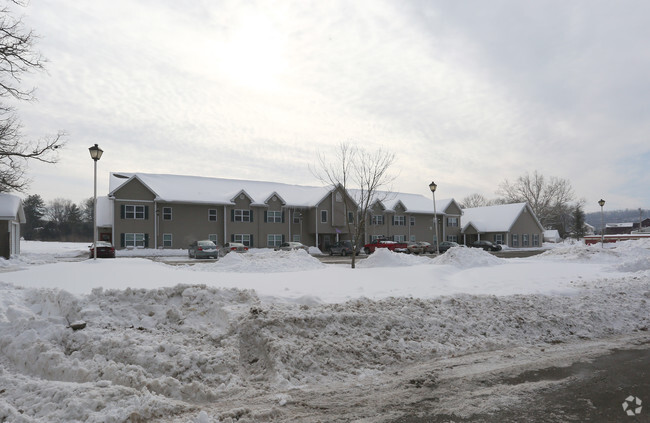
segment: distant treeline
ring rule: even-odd
[[[93,236],[93,199],[89,198],[78,205],[69,200],[60,198],[55,199],[46,204],[40,195],[29,195],[23,202],[26,220],[25,224],[21,225],[21,234],[24,239],[29,240],[81,242],[86,241],[92,242]]]
[[[625,209],[623,210],[617,210],[603,211],[603,219],[605,224],[610,223],[638,223],[640,215],[639,209]],[[595,228],[600,232],[601,224],[601,211],[584,214],[586,222]],[[641,212],[641,220],[645,219],[649,217],[648,212],[650,211],[642,209]]]

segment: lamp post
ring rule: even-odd
[[[90,147],[89,150],[91,158],[94,160],[94,186],[93,209],[93,260],[96,260],[97,256],[97,161],[102,157],[103,150],[98,147],[98,144],[94,144],[94,146]]]
[[[434,216],[434,225],[436,238],[435,240],[436,248],[436,252],[438,256],[440,254],[439,247],[438,229],[437,222],[437,214],[435,197],[435,193],[437,186],[433,180],[429,186],[433,196]]]
[[[606,200],[600,199],[598,202],[601,208],[601,248],[604,248],[604,236],[605,230],[604,219],[604,215],[603,208]]]

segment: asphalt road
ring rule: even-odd
[[[486,379],[475,385],[465,384],[467,391],[462,394],[468,397],[480,398],[480,390],[489,385],[491,394],[490,403],[501,404],[489,410],[460,415],[436,411],[436,405],[443,399],[433,390],[429,401],[420,401],[418,407],[400,418],[391,421],[394,423],[509,423],[522,422],[545,423],[584,422],[650,422],[650,340],[644,344],[628,349],[620,349],[608,352],[587,361],[578,361],[566,367],[550,367],[524,371],[515,375],[510,374],[494,379]],[[541,389],[533,389],[534,393],[523,400],[517,400],[522,396],[516,391],[524,391],[540,384]],[[497,400],[499,395],[503,396],[503,401]]]

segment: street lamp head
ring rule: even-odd
[[[102,149],[98,147],[98,144],[94,144],[94,146],[90,147],[89,150],[91,157],[94,161],[98,161],[101,158],[103,151]]]
[[[602,199],[598,201],[598,203],[602,208],[605,204],[605,200]]]
[[[435,192],[437,187],[437,185],[432,181],[430,185],[429,186],[429,187],[431,191],[431,192]]]

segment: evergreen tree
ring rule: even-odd
[[[46,207],[43,199],[37,194],[29,195],[23,202],[23,207],[25,214],[26,223],[23,225],[22,232],[23,237],[28,240],[39,239],[39,231],[43,226],[43,217],[46,212]]]
[[[585,219],[585,214],[580,204],[575,207],[573,214],[573,231],[575,239],[579,239],[583,238],[586,232]]]

